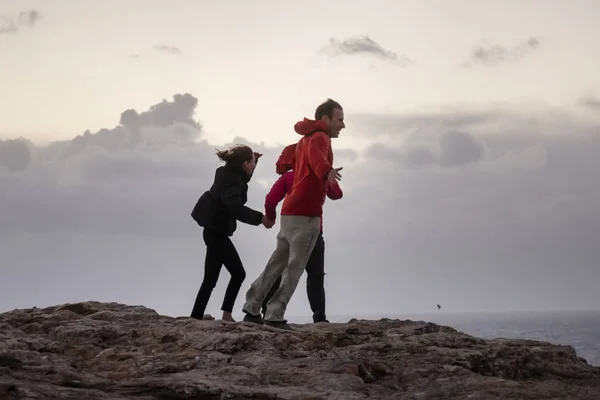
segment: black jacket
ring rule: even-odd
[[[245,172],[230,165],[227,165],[217,168],[213,184],[209,191],[205,192],[199,200],[192,212],[192,217],[202,226],[206,229],[214,231],[227,236],[232,236],[237,227],[237,219],[241,222],[257,226],[262,223],[263,214],[246,206],[249,177]]]

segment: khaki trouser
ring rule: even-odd
[[[320,217],[295,216],[291,215],[281,215],[281,227],[277,237],[277,245],[265,268],[261,274],[252,284],[246,295],[246,302],[242,308],[246,313],[256,316],[260,315],[261,305],[273,285],[279,276],[283,277],[280,285],[267,305],[265,320],[270,321],[284,321],[285,310],[296,288],[312,252],[320,231]]]

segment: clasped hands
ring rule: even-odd
[[[266,215],[263,215],[262,219],[262,223],[265,228],[269,229],[273,227],[275,223],[275,221],[274,220],[270,220]]]

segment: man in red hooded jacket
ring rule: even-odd
[[[285,197],[281,211],[281,227],[277,237],[277,246],[261,275],[253,282],[246,295],[246,302],[243,307],[245,322],[268,325],[272,327],[287,330],[291,329],[284,318],[286,308],[296,288],[319,236],[321,225],[322,209],[325,199],[327,182],[334,183],[341,179],[340,168],[333,168],[333,153],[330,139],[338,137],[341,130],[345,127],[343,108],[333,100],[329,99],[317,107],[314,120],[305,118],[294,125],[295,131],[302,136],[295,147],[293,157],[294,180],[290,191]],[[276,280],[281,276],[281,283],[268,303],[264,318],[260,314],[262,303]]]
[[[324,273],[325,243],[323,236],[323,221],[321,217],[321,225],[320,232],[313,250],[306,265],[305,270],[307,274],[306,287],[307,294],[310,306],[313,313],[313,322],[328,322],[325,311],[326,305],[326,299],[324,285]],[[293,163],[296,144],[292,144],[284,148],[276,164],[276,172],[281,175],[273,185],[271,189],[265,198],[265,215],[271,222],[276,220],[276,209],[278,205],[290,191],[293,185],[294,178],[293,167]],[[337,182],[333,183],[326,181],[326,194],[329,199],[336,200],[343,198],[343,192]],[[263,314],[265,314],[268,303],[280,285],[282,279],[280,275],[271,288],[262,303],[262,308]]]

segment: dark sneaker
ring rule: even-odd
[[[313,322],[315,323],[330,323],[330,321],[326,319],[322,320],[319,320]]]
[[[246,313],[246,314],[243,319],[243,323],[254,325],[263,325],[264,323],[263,318],[262,320],[261,316],[254,316],[250,314]]]
[[[273,328],[277,330],[288,331],[294,331],[294,329],[288,325],[287,321],[285,320],[283,321],[264,321],[264,325]]]

